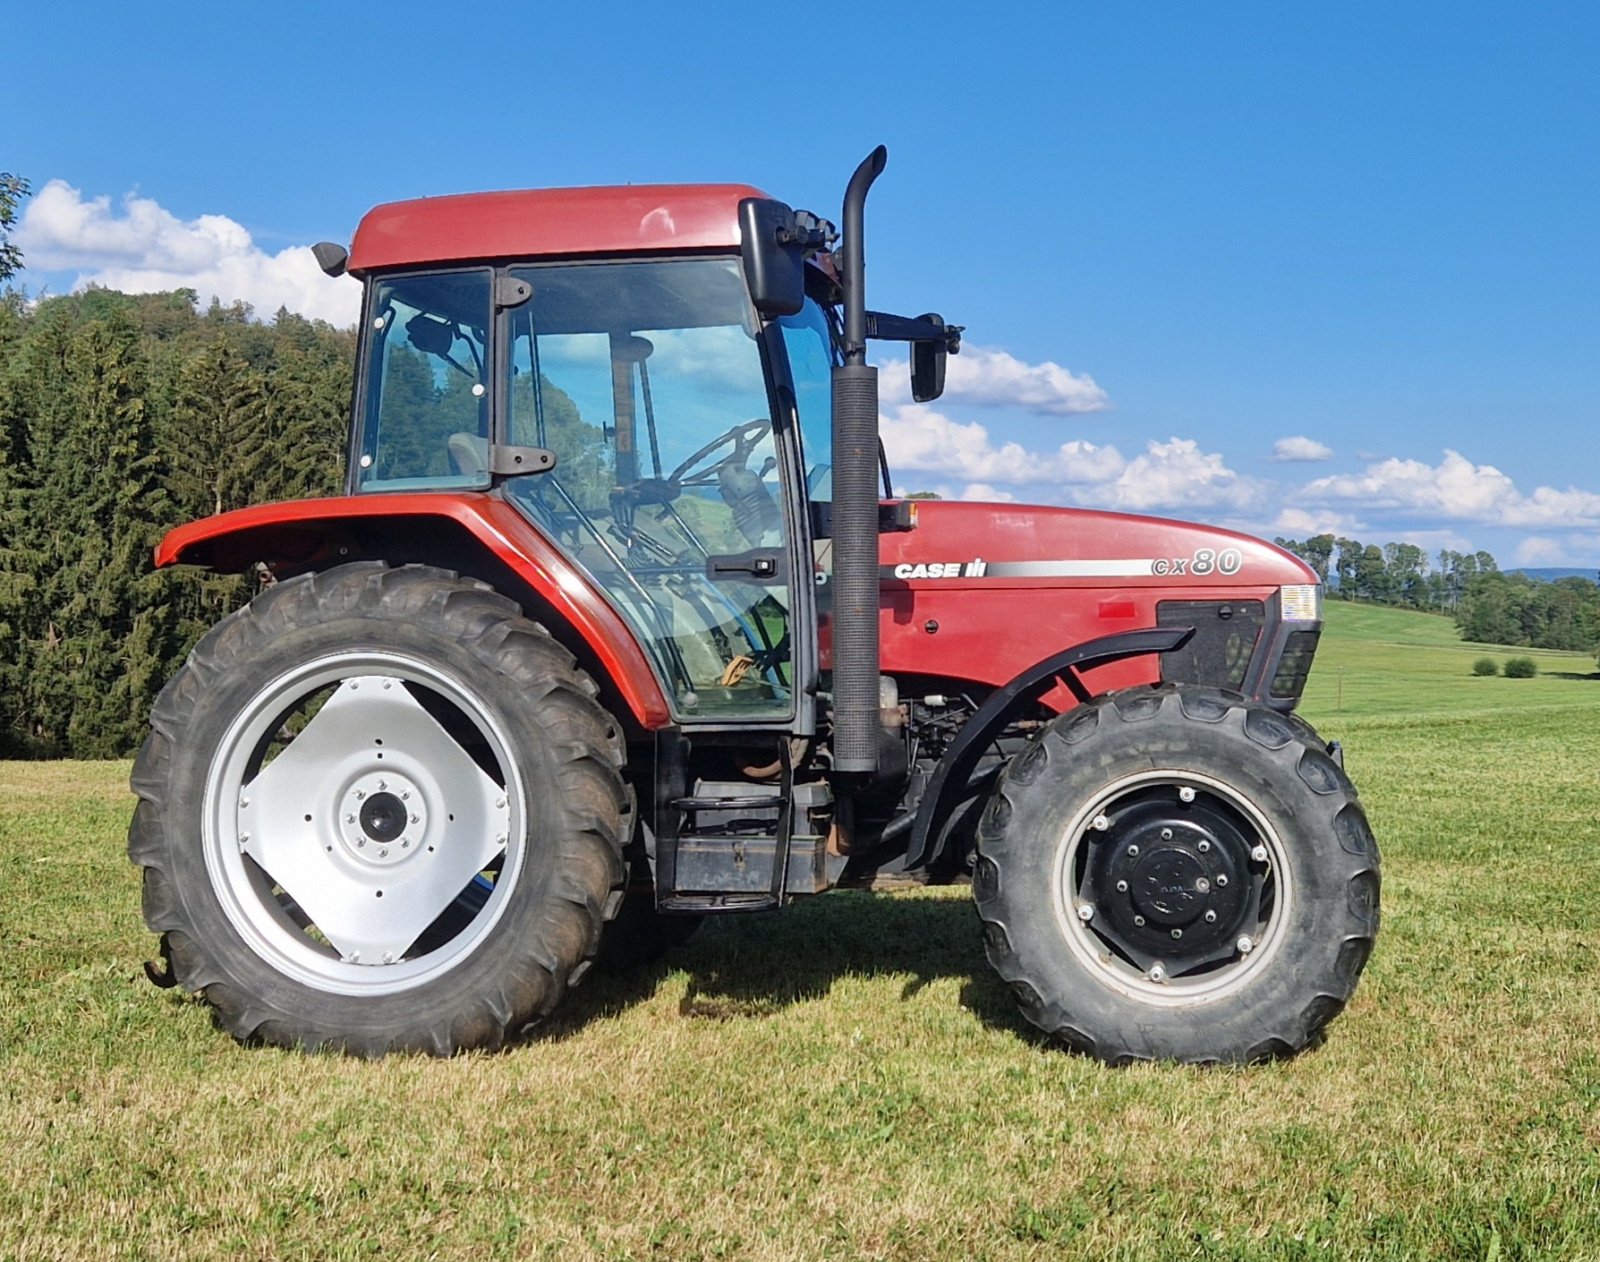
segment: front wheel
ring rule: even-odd
[[[1243,1062],[1293,1053],[1306,1046],[1349,1000],[1378,930],[1378,849],[1353,787],[1307,726],[1235,695],[1205,688],[1165,685],[1111,694],[1064,714],[1010,764],[982,820],[974,888],[989,958],[1032,1022],[1080,1050],[1109,1061]]]
[[[290,1046],[340,1048],[368,1056],[403,1049],[439,1053],[496,1045],[548,1011],[594,955],[603,921],[621,902],[622,843],[631,825],[632,800],[620,776],[624,748],[618,725],[594,700],[594,687],[557,643],[508,601],[483,586],[431,568],[359,564],[280,583],[212,630],[159,698],[132,780],[139,802],[129,836],[129,857],[143,868],[145,923],[160,935],[176,981],[203,994],[234,1036]]]

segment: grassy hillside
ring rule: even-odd
[[[1507,710],[1584,709],[1600,703],[1600,677],[1593,655],[1460,642],[1449,617],[1331,600],[1326,605],[1326,627],[1301,711],[1318,726],[1335,725],[1348,717],[1495,714]],[[1472,676],[1473,662],[1487,655],[1502,667],[1510,656],[1534,659],[1540,674],[1531,680]]]
[[[665,963],[624,978],[592,976],[543,1032],[503,1055],[368,1063],[239,1048],[214,1029],[202,1004],[150,987],[138,966],[153,948],[137,919],[137,879],[122,857],[126,764],[0,765],[0,1224],[0,1258],[593,1258],[1576,1259],[1600,1257],[1600,931],[1600,698],[1588,660],[1541,654],[1553,673],[1531,681],[1470,678],[1475,648],[1451,644],[1448,624],[1422,615],[1335,605],[1308,705],[1311,718],[1342,740],[1385,852],[1384,929],[1360,990],[1323,1045],[1291,1062],[1228,1072],[1149,1066],[1117,1071],[1040,1044],[985,965],[965,891],[826,896],[773,916],[714,923]]]

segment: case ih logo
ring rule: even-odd
[[[900,579],[982,578],[988,570],[988,564],[980,558],[965,562],[902,563],[891,567],[892,577]]]

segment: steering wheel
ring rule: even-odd
[[[758,418],[734,426],[696,451],[677,466],[664,481],[674,486],[711,486],[717,484],[717,471],[725,466],[747,467],[746,462],[757,445],[772,432],[772,422],[765,418]],[[702,467],[698,467],[721,448],[729,445],[733,447],[732,452]]]

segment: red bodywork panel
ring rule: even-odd
[[[362,219],[352,244],[347,268],[356,275],[387,267],[477,259],[519,259],[535,257],[739,248],[738,204],[744,198],[763,198],[767,195],[747,185],[639,185],[631,186],[494,192],[418,199],[377,206]]]
[[[204,519],[173,529],[156,548],[155,565],[196,564],[226,572],[239,572],[262,560],[295,571],[339,563],[338,538],[342,529],[367,522],[390,525],[406,520],[447,519],[471,533],[498,559],[550,603],[587,642],[641,726],[650,731],[671,723],[669,706],[632,632],[586,577],[512,507],[491,495],[468,493],[373,494],[260,505]]]
[[[1318,583],[1315,572],[1295,557],[1262,540],[1220,529],[1162,519],[1085,510],[988,503],[918,501],[916,529],[880,536],[882,599],[880,634],[882,670],[886,673],[942,676],[1000,686],[1054,652],[1109,634],[1156,626],[1158,600],[1265,600],[1281,585]],[[1153,656],[1108,665],[1088,674],[1095,692],[1159,680],[1159,661]],[[1006,573],[1023,565],[1052,572]]]

